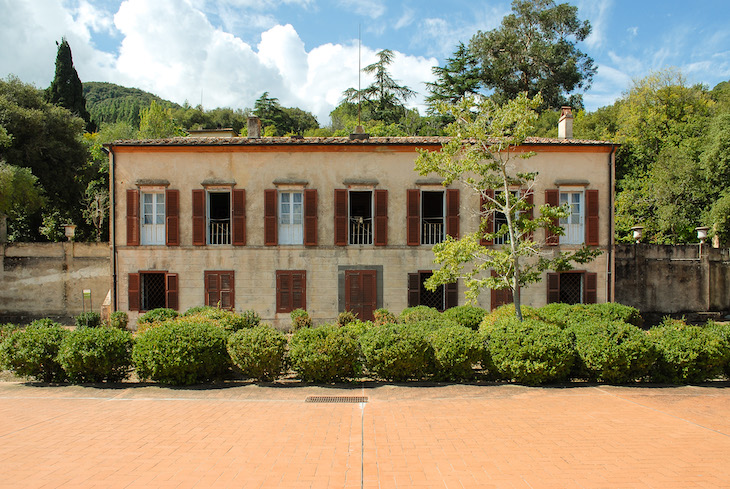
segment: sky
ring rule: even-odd
[[[103,81],[142,89],[177,103],[201,104],[206,110],[218,107],[251,108],[264,91],[287,107],[299,107],[316,115],[321,125],[329,124],[329,113],[341,100],[344,89],[358,86],[358,67],[375,62],[378,50],[391,49],[396,55],[390,71],[395,79],[419,93],[409,104],[424,113],[425,82],[434,81],[433,66],[443,66],[459,42],[467,43],[476,32],[496,29],[511,8],[508,0],[23,0],[0,0],[0,78],[11,74],[42,89],[49,86],[54,74],[56,42],[65,36],[71,47],[75,66],[82,81]],[[587,111],[612,104],[638,80],[655,71],[671,67],[679,68],[690,84],[702,83],[710,87],[730,79],[730,0],[568,0],[579,9],[579,19],[591,21],[592,34],[577,47],[594,59],[598,71],[590,88],[583,95]],[[372,81],[363,75],[363,88]]]

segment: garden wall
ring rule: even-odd
[[[110,267],[110,255],[108,243],[20,243],[16,244],[2,244],[2,268],[0,268],[0,322],[13,322],[22,323],[41,317],[52,317],[66,324],[73,324],[73,316],[83,312],[83,289],[91,290],[91,305],[86,298],[86,310],[100,311],[103,302],[111,286]]]

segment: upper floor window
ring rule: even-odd
[[[206,224],[207,230],[207,244],[214,245],[231,244],[231,204],[230,191],[211,190],[207,192],[207,220]]]
[[[225,187],[210,187],[206,190],[196,189],[192,190],[193,245],[245,245],[245,189],[231,189],[229,185]]]
[[[165,194],[162,192],[141,192],[142,220],[141,235],[140,237],[142,245],[165,245]]]
[[[264,189],[264,242],[265,246],[288,245],[295,245],[316,246],[318,239],[318,193],[316,189],[305,189],[300,186],[294,188]]]
[[[546,236],[548,245],[566,244],[575,245],[585,244],[595,246],[599,245],[599,190],[575,186],[561,186],[560,189],[546,189],[545,194],[545,202],[552,206],[566,206],[570,214],[553,223],[562,227],[565,234],[559,237],[548,231]]]
[[[421,244],[434,244],[442,242],[445,236],[445,200],[443,191],[423,191],[421,195]]]
[[[373,226],[372,191],[349,191],[349,244],[373,244]]]
[[[142,186],[142,190],[132,189],[127,189],[127,214],[126,218],[127,236],[127,245],[131,246],[144,245],[163,245],[174,246],[179,245],[179,190],[166,189],[162,186]]]
[[[585,239],[584,202],[584,194],[583,190],[560,190],[559,201],[560,206],[567,206],[570,210],[570,214],[566,217],[560,219],[560,224],[566,234],[560,238],[560,242],[566,244],[583,244]]]
[[[303,244],[303,193],[300,191],[279,191],[279,221],[278,230],[279,244],[287,245],[290,244]]]
[[[407,215],[406,224],[407,244],[412,246],[422,244],[434,244],[442,242],[447,235],[458,239],[459,233],[459,189],[435,190],[408,189],[407,194]]]
[[[335,235],[334,240],[336,245],[370,245],[383,246],[387,244],[387,229],[388,225],[387,208],[387,190],[357,190],[335,189],[335,220],[334,227]]]

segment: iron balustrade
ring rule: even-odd
[[[230,244],[230,219],[209,219],[209,243],[212,245],[219,245]]]
[[[443,218],[432,219],[424,218],[422,222],[422,244],[436,244],[442,242],[444,239],[444,225]]]
[[[350,244],[373,244],[372,222],[372,218],[356,217],[351,217],[349,229],[350,233]]]

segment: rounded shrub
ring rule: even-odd
[[[719,323],[712,321],[708,321],[706,328],[716,334],[723,339],[726,345],[730,348],[730,323]],[[729,356],[723,367],[723,371],[726,377],[730,380],[730,358]]]
[[[70,381],[79,383],[90,382],[118,382],[126,378],[131,370],[133,339],[130,332],[114,328],[80,328],[65,335],[61,343],[58,356],[58,360]]]
[[[376,324],[397,323],[397,317],[386,308],[380,308],[373,311],[374,321],[372,321]]]
[[[241,316],[232,311],[211,307],[207,307],[190,314],[186,314],[175,319],[177,321],[188,323],[208,324],[212,324],[230,333],[236,331],[246,328],[249,323]]]
[[[338,314],[336,324],[341,327],[342,327],[355,322],[359,320],[356,314],[350,311],[344,311]]]
[[[433,350],[423,327],[413,324],[385,324],[375,325],[362,334],[360,341],[366,369],[373,377],[393,381],[403,381],[411,379],[421,379],[433,372],[434,359]]]
[[[516,314],[514,304],[505,304],[495,309],[486,315],[480,324],[480,328],[485,327],[490,327],[502,319],[515,318],[516,320]],[[522,314],[524,319],[530,318],[533,319],[538,319],[537,310],[530,306],[522,305],[521,308]]]
[[[1,343],[12,334],[21,328],[19,326],[11,323],[6,324],[0,325],[0,343]]]
[[[357,339],[349,327],[342,328],[335,325],[322,325],[316,328],[303,328],[296,331],[291,338],[289,345],[289,360],[291,367],[301,380],[314,382],[331,382],[355,378],[359,376],[361,371],[359,345]]]
[[[441,313],[437,309],[426,306],[416,306],[412,307],[408,307],[402,311],[399,318],[402,323],[412,323],[420,321],[438,319],[441,317]]]
[[[657,359],[656,349],[648,337],[646,332],[636,326],[619,321],[594,320],[585,322],[574,326],[570,329],[574,335],[578,364],[577,370],[580,376],[592,380],[598,380],[610,383],[627,383],[647,377],[651,367]]]
[[[156,323],[154,322],[162,322],[170,320],[176,318],[179,314],[176,310],[167,308],[157,308],[146,312],[137,319],[137,325]]]
[[[125,330],[127,329],[128,321],[128,316],[126,312],[122,311],[116,311],[110,314],[109,325],[114,328]]]
[[[292,322],[292,331],[296,331],[303,328],[309,328],[313,327],[313,323],[311,318],[306,310],[299,308],[293,310],[290,314]]]
[[[25,328],[14,332],[0,344],[0,358],[5,368],[20,376],[34,379],[44,382],[63,382],[66,378],[66,374],[58,361],[58,354],[61,343],[68,331],[56,323],[40,320],[33,323]]]
[[[482,348],[477,334],[473,329],[460,325],[453,325],[436,329],[429,334],[429,340],[433,351],[435,363],[435,377],[440,380],[450,380],[455,381],[472,379],[474,375],[473,366],[480,361]]]
[[[273,381],[279,377],[284,367],[284,358],[287,342],[285,335],[269,325],[262,324],[255,327],[239,330],[230,335],[227,342],[227,349],[232,361],[242,372],[247,377],[262,381]]]
[[[483,327],[481,331],[486,337],[489,361],[500,378],[530,385],[537,385],[564,380],[568,378],[575,355],[570,335],[558,326],[535,319],[528,318],[521,322],[514,317],[502,318],[491,326]]]
[[[80,314],[75,317],[75,322],[77,327],[86,327],[95,328],[101,326],[101,315],[96,312],[91,311],[89,312],[85,312]]]
[[[177,385],[200,383],[223,375],[230,366],[230,359],[226,350],[227,332],[214,324],[178,321],[161,324],[144,332],[138,336],[133,349],[133,363],[140,379],[150,379],[158,382]]]
[[[730,348],[722,336],[712,329],[689,325],[679,320],[665,319],[662,324],[649,330],[649,337],[658,350],[659,357],[652,370],[652,380],[659,382],[674,383],[695,383],[713,379],[720,375],[730,356]]]
[[[488,313],[485,309],[479,307],[468,305],[463,305],[450,308],[444,311],[442,315],[445,319],[449,319],[454,321],[465,327],[477,331],[481,322]]]

